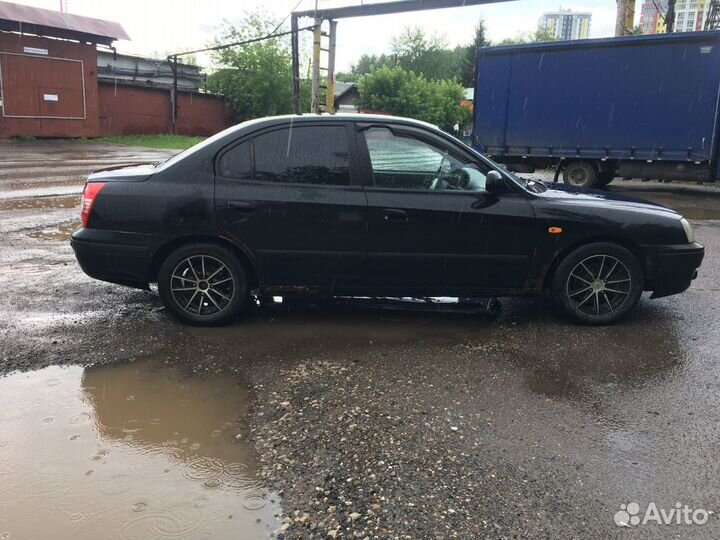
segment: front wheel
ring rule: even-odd
[[[640,264],[634,254],[622,246],[609,243],[594,243],[579,248],[568,255],[559,265],[553,278],[552,289],[552,296],[564,312],[577,321],[584,324],[597,325],[610,324],[621,318],[636,305],[642,294],[644,278]]]
[[[246,274],[241,263],[233,253],[226,249],[216,245],[199,243],[181,247],[170,254],[161,265],[158,274],[158,290],[164,305],[173,315],[182,321],[193,325],[204,326],[216,326],[231,322],[248,301],[248,288]]]

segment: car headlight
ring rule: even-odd
[[[687,238],[688,243],[693,243],[695,240],[694,232],[691,225],[685,218],[681,218],[680,222],[683,228]]]

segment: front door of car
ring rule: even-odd
[[[325,290],[350,286],[361,281],[363,277],[367,236],[367,209],[365,192],[353,176],[355,154],[352,128],[347,124],[334,122],[326,124],[298,125],[287,124],[276,126],[240,140],[220,153],[216,160],[215,198],[216,214],[223,232],[249,249],[259,264],[264,284],[271,286],[300,286]]]
[[[420,129],[382,125],[372,125],[358,129],[360,155],[364,157],[369,215],[369,229],[366,285],[373,289],[390,294],[470,294],[493,290],[522,288],[527,280],[535,239],[533,211],[526,195],[519,190],[500,194],[491,194],[485,190],[485,181],[490,165],[438,136]]]

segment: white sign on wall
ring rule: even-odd
[[[58,95],[56,94],[44,94],[44,101],[58,102],[59,100]]]
[[[39,48],[31,47],[24,47],[23,50],[26,53],[31,54],[48,55],[48,49]]]

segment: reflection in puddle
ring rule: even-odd
[[[276,525],[273,515],[279,512],[256,475],[256,456],[244,437],[237,437],[248,408],[248,391],[233,380],[223,376],[186,376],[172,367],[146,362],[97,368],[53,367],[30,373],[16,374],[0,379],[0,537],[16,538],[119,538],[123,539],[176,538],[266,538]]]

